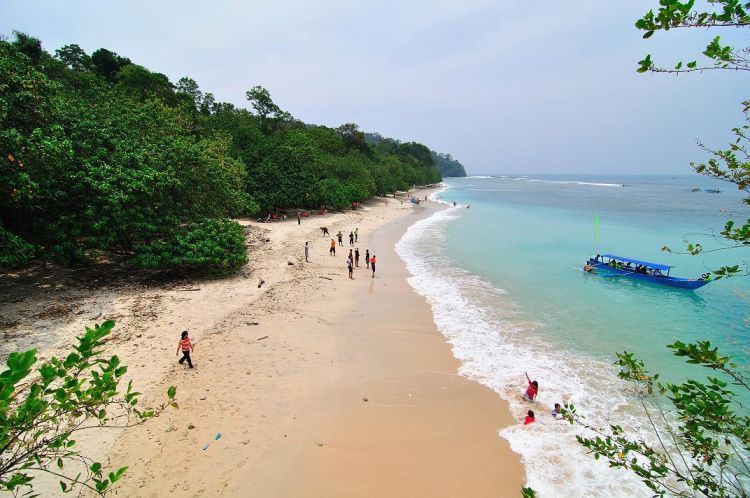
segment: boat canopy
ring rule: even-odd
[[[606,257],[612,259],[618,260],[619,261],[628,262],[645,266],[649,268],[656,269],[664,271],[667,271],[674,266],[655,263],[648,262],[620,256],[609,254],[603,254],[602,257]]]

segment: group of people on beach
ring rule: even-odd
[[[532,381],[527,372],[525,374],[528,384],[527,388],[523,394],[522,400],[534,403],[539,393],[539,385],[536,379]],[[550,413],[554,420],[560,420],[564,419],[562,408],[560,403],[555,403]],[[528,425],[534,423],[536,420],[534,410],[528,410],[524,420],[524,425]]]

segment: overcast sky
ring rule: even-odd
[[[703,31],[658,33],[646,41],[632,25],[640,15],[657,4],[657,0],[541,2],[515,0],[322,1],[148,1],[0,0],[0,33],[9,37],[14,29],[39,37],[48,51],[76,42],[89,53],[102,46],[169,77],[173,82],[187,74],[218,99],[245,107],[244,92],[253,85],[263,85],[281,107],[305,122],[336,126],[349,121],[392,138],[418,141],[463,161],[470,173],[690,173],[688,162],[704,157],[695,145],[696,138],[720,147],[728,142],[731,128],[741,123],[740,101],[749,98],[747,75],[722,72],[682,75],[637,75],[635,63],[647,53],[666,64],[680,59],[693,60],[713,33]]]

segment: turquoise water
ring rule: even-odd
[[[724,241],[704,234],[719,233],[728,219],[746,220],[750,212],[742,203],[742,192],[730,191],[714,194],[689,192],[691,187],[725,187],[711,180],[696,176],[680,177],[532,177],[546,181],[579,180],[585,182],[625,185],[617,187],[506,179],[451,179],[443,198],[471,204],[461,218],[447,226],[447,248],[452,260],[506,291],[519,306],[518,313],[523,319],[540,323],[539,335],[569,349],[606,357],[623,350],[632,351],[673,380],[696,370],[673,356],[664,346],[675,340],[708,339],[747,365],[750,357],[750,283],[746,277],[716,281],[696,291],[675,290],[622,278],[600,278],[579,271],[587,257],[596,254],[594,216],[599,216],[599,251],[674,265],[673,275],[693,278],[720,265],[747,261],[747,252],[737,248],[693,256],[661,252],[662,246],[684,251],[684,239],[702,242],[706,250],[721,247]]]
[[[528,484],[542,496],[649,496],[648,490],[629,473],[609,469],[603,461],[594,461],[574,439],[583,430],[545,416],[552,404],[572,402],[596,426],[611,422],[648,437],[648,423],[614,368],[615,352],[632,351],[665,379],[675,381],[708,373],[673,356],[665,346],[676,340],[708,339],[742,364],[750,364],[750,278],[740,277],[713,282],[697,291],[680,290],[621,278],[605,278],[580,271],[586,259],[598,251],[674,265],[673,275],[694,278],[723,264],[745,264],[747,249],[723,250],[693,256],[661,252],[663,245],[682,251],[685,238],[702,243],[707,250],[723,247],[723,239],[710,236],[719,233],[727,219],[745,220],[750,214],[740,193],[703,177],[565,176],[448,179],[447,189],[439,195],[444,202],[459,203],[413,225],[395,247],[411,273],[410,284],[431,303],[435,322],[461,363],[460,373],[493,389],[508,402],[513,416],[520,420],[531,407],[537,412],[537,423],[525,428],[521,422],[499,431],[526,465]],[[526,385],[525,372],[541,383],[537,402],[531,405],[519,397]],[[723,189],[719,194],[689,191],[694,187]],[[598,249],[594,234],[594,216],[599,216]]]

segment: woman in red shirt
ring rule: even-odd
[[[524,421],[524,425],[528,425],[535,422],[535,416],[534,411],[530,410],[527,412],[527,416],[526,416]]]
[[[183,364],[183,362],[187,361],[189,368],[194,368],[190,357],[190,353],[193,349],[192,344],[188,336],[188,331],[182,331],[181,338],[178,344],[176,355],[179,355],[180,350],[182,350],[183,356],[179,361],[180,364]]]
[[[526,391],[522,396],[524,400],[530,401],[534,401],[538,393],[538,383],[536,380],[532,381],[531,380],[526,372],[525,373],[528,383],[528,387]]]

